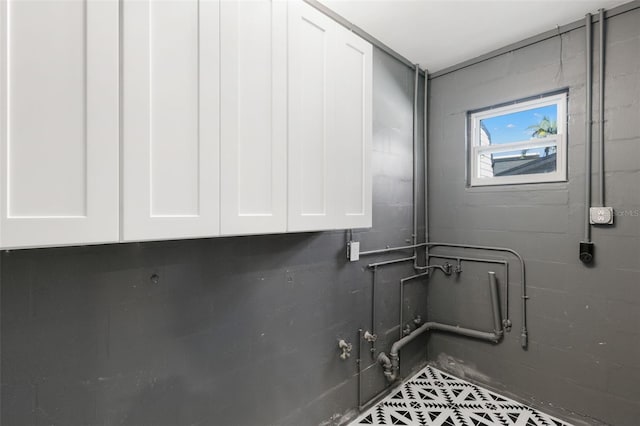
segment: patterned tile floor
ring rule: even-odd
[[[452,376],[432,367],[428,366],[394,390],[384,399],[366,412],[360,415],[350,426],[370,425],[407,425],[442,426],[572,426],[567,423],[522,404],[478,386]]]

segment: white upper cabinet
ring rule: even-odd
[[[221,231],[222,235],[286,232],[287,174],[287,2],[275,0],[253,0],[249,1],[221,1]]]
[[[122,47],[123,65],[122,69],[123,221],[122,237],[124,241],[215,236],[219,234],[219,93],[220,61],[219,28],[219,1],[191,0],[170,1],[160,0],[138,0],[123,2]]]
[[[68,0],[34,1],[2,0],[0,7],[0,248],[10,248],[114,242],[118,240],[118,174],[119,139],[118,80],[118,2],[114,0],[96,1]]]
[[[0,248],[16,248],[307,231],[371,227],[372,46],[303,1],[261,0],[0,0]]]
[[[372,114],[371,104],[372,74],[372,48],[370,44],[345,29],[306,3],[291,2],[289,12],[289,165],[289,190],[288,231],[299,231],[365,227],[371,227],[371,179],[370,162]]]

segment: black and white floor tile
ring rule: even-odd
[[[567,423],[527,406],[478,386],[452,376],[432,367],[428,366],[397,388],[387,397],[352,422],[350,426],[374,425],[466,426],[572,426]]]

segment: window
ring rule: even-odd
[[[566,181],[566,113],[567,93],[563,92],[550,95],[544,95],[529,100],[513,102],[507,105],[485,109],[469,113],[470,133],[469,155],[470,175],[470,186],[496,185]]]

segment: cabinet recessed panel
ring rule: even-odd
[[[272,173],[273,162],[272,153],[273,144],[272,123],[272,104],[271,100],[273,96],[271,60],[273,45],[271,30],[271,1],[238,3],[237,36],[237,77],[239,82],[236,93],[238,118],[237,133],[237,140],[238,153],[236,165],[238,180],[238,210],[240,215],[263,214],[271,214],[273,190]]]
[[[336,172],[333,176],[339,179],[334,185],[338,190],[335,204],[338,208],[337,215],[343,217],[347,226],[360,227],[366,226],[370,218],[371,194],[371,184],[369,168],[371,129],[371,45],[341,28],[337,33],[336,57],[335,62],[338,77],[335,81],[337,98],[335,114],[335,155],[333,155]]]
[[[289,211],[288,226],[290,231],[305,231],[367,227],[371,226],[371,179],[369,166],[371,145],[371,118],[372,46],[304,2],[291,2],[289,17],[290,28],[289,56]]]
[[[301,163],[300,176],[301,182],[305,190],[301,195],[302,214],[326,214],[326,171],[327,137],[325,125],[327,119],[326,114],[326,100],[327,84],[326,80],[327,66],[327,33],[321,28],[302,18],[300,36],[304,41],[307,48],[300,51],[300,65],[298,78],[302,78],[307,83],[298,88],[299,108],[294,112],[296,119],[301,120],[301,131],[305,131],[304,135],[298,134],[298,141],[301,154],[300,159]]]
[[[266,232],[282,232],[286,230],[286,63],[286,2],[271,0],[240,2],[222,2],[221,7],[221,159],[221,233],[226,234],[242,234]]]
[[[330,116],[332,112],[329,107],[332,103],[332,89],[329,78],[330,68],[331,31],[335,23],[327,17],[310,6],[301,2],[291,2],[289,14],[290,31],[289,46],[289,171],[289,230],[317,230],[331,228],[328,196],[331,167],[329,162],[330,126]]]
[[[7,0],[0,3],[0,33],[1,111],[2,119],[0,127],[2,150],[1,158],[2,206],[0,232],[0,244],[4,247],[23,247],[117,241],[118,237],[118,26],[118,3],[114,1],[93,2],[78,0],[26,1]]]
[[[136,240],[217,236],[219,228],[219,179],[219,3],[214,1],[183,0],[179,1],[143,0],[123,3],[123,89],[122,93],[123,145],[123,236],[125,240]]]
[[[338,140],[337,146],[343,155],[335,157],[341,161],[337,165],[341,172],[342,182],[342,205],[346,214],[362,214],[364,205],[363,195],[364,177],[364,152],[365,148],[364,139],[364,111],[363,107],[364,95],[364,53],[345,43],[338,51],[341,60],[339,61],[340,73],[344,79],[337,80],[337,90],[341,99],[336,105],[337,109],[335,118],[336,122],[336,136]]]
[[[9,166],[7,170],[8,196],[7,213],[8,217],[58,217],[86,215],[86,124],[85,107],[87,95],[85,85],[86,40],[84,36],[86,3],[80,1],[54,2],[10,1],[7,6],[7,17],[9,24],[7,41],[7,116],[6,139]]]
[[[149,133],[151,198],[150,202],[151,216],[199,215],[199,209],[199,126],[198,29],[198,2],[193,0],[155,1],[150,3],[149,20]]]

